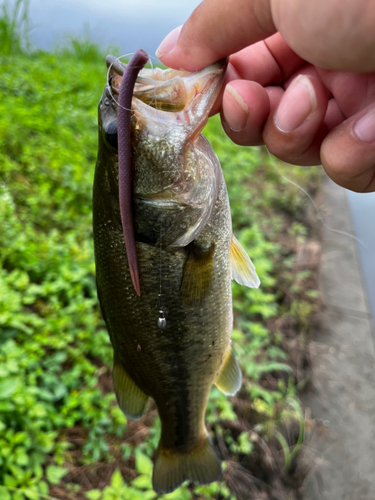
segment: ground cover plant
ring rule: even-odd
[[[161,432],[154,404],[139,422],[128,421],[116,405],[111,379],[112,351],[96,296],[91,220],[91,190],[97,147],[97,106],[106,78],[104,55],[92,43],[73,40],[68,48],[52,53],[24,52],[17,29],[13,26],[0,57],[0,356],[0,499],[5,500],[56,498],[62,499],[121,500],[157,498],[151,487],[152,458]],[[320,180],[320,170],[287,167],[270,158],[264,148],[238,148],[225,137],[216,116],[204,130],[221,162],[229,191],[235,234],[252,258],[263,285],[256,291],[233,285],[235,322],[232,340],[244,374],[244,386],[238,395],[230,400],[213,388],[207,412],[207,424],[226,465],[223,481],[195,488],[185,485],[162,499],[249,498],[293,498],[304,479],[301,455],[306,425],[297,394],[308,379],[308,358],[305,345],[318,308],[313,262],[300,257],[313,249],[314,256],[318,251],[305,216],[311,203],[302,192],[280,175],[280,171],[311,192],[315,192]],[[3,14],[0,28],[4,34],[12,18]]]

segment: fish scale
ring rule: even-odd
[[[142,293],[140,299],[135,295],[129,273],[119,216],[109,223],[111,210],[95,215],[97,280],[100,285],[100,301],[115,350],[130,376],[143,391],[155,399],[159,412],[168,415],[174,411],[174,401],[185,401],[179,407],[184,415],[190,406],[202,419],[211,386],[220,367],[231,333],[231,281],[229,267],[229,245],[231,229],[222,232],[223,245],[218,239],[217,263],[211,286],[215,293],[209,293],[206,303],[186,305],[181,299],[181,283],[187,252],[180,249],[174,252],[163,250],[161,257],[162,291],[163,303],[168,307],[166,330],[160,330],[157,326],[158,311],[157,306],[160,276],[160,248],[137,242],[137,249]],[[230,207],[225,203],[226,191],[224,181],[217,204],[217,217],[224,221],[222,211]],[[166,442],[173,441],[172,430],[168,421],[168,435],[162,437]],[[175,424],[186,417],[176,411]],[[187,432],[184,437],[188,443],[193,439]],[[121,324],[121,335],[115,334]],[[199,426],[195,431],[201,433],[203,428]],[[223,299],[218,302],[217,293]],[[226,280],[221,279],[221,275],[226,275]],[[208,237],[203,233],[202,239]],[[138,344],[142,350],[137,351]]]

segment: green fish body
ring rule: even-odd
[[[221,473],[220,461],[207,433],[204,420],[210,389],[214,383],[227,394],[235,394],[241,386],[241,371],[231,350],[232,310],[231,278],[253,287],[259,283],[250,260],[232,235],[230,210],[226,187],[219,162],[209,143],[200,133],[221,87],[226,65],[224,60],[198,73],[143,70],[135,89],[132,106],[132,193],[135,234],[141,293],[138,298],[132,285],[124,243],[119,206],[118,181],[118,164],[115,138],[117,106],[114,97],[120,75],[112,69],[111,83],[107,85],[99,105],[99,149],[95,175],[93,199],[95,255],[98,295],[114,351],[114,386],[119,405],[127,417],[138,419],[145,412],[149,395],[155,400],[162,425],[161,437],[154,468],[153,487],[157,493],[171,492],[186,479],[202,484],[217,480]]]

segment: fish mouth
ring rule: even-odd
[[[221,86],[228,63],[228,59],[222,59],[216,63],[198,72],[190,72],[179,70],[167,69],[163,70],[157,67],[143,69],[138,75],[134,89],[133,96],[151,107],[161,111],[174,112],[179,112],[188,109],[192,102],[196,102],[203,99],[208,90],[214,86],[217,90],[215,97],[219,94]],[[106,59],[108,70],[108,82],[114,94],[119,94],[120,85],[122,77],[126,68],[126,64],[122,63],[119,59],[113,56],[109,55]],[[210,101],[212,101],[212,92]]]

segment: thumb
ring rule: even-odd
[[[273,23],[269,0],[204,0],[194,11],[184,25],[173,30],[162,42],[156,52],[156,56],[160,59],[163,64],[176,69],[184,69],[188,71],[197,71],[252,44],[269,36],[277,31]]]
[[[374,3],[367,0],[328,0],[232,0],[204,0],[194,11],[182,28],[172,31],[160,45],[156,54],[164,64],[176,69],[199,70],[252,44],[268,37],[278,31],[289,47],[303,59],[318,67],[337,71],[374,72],[375,68],[375,14]]]

